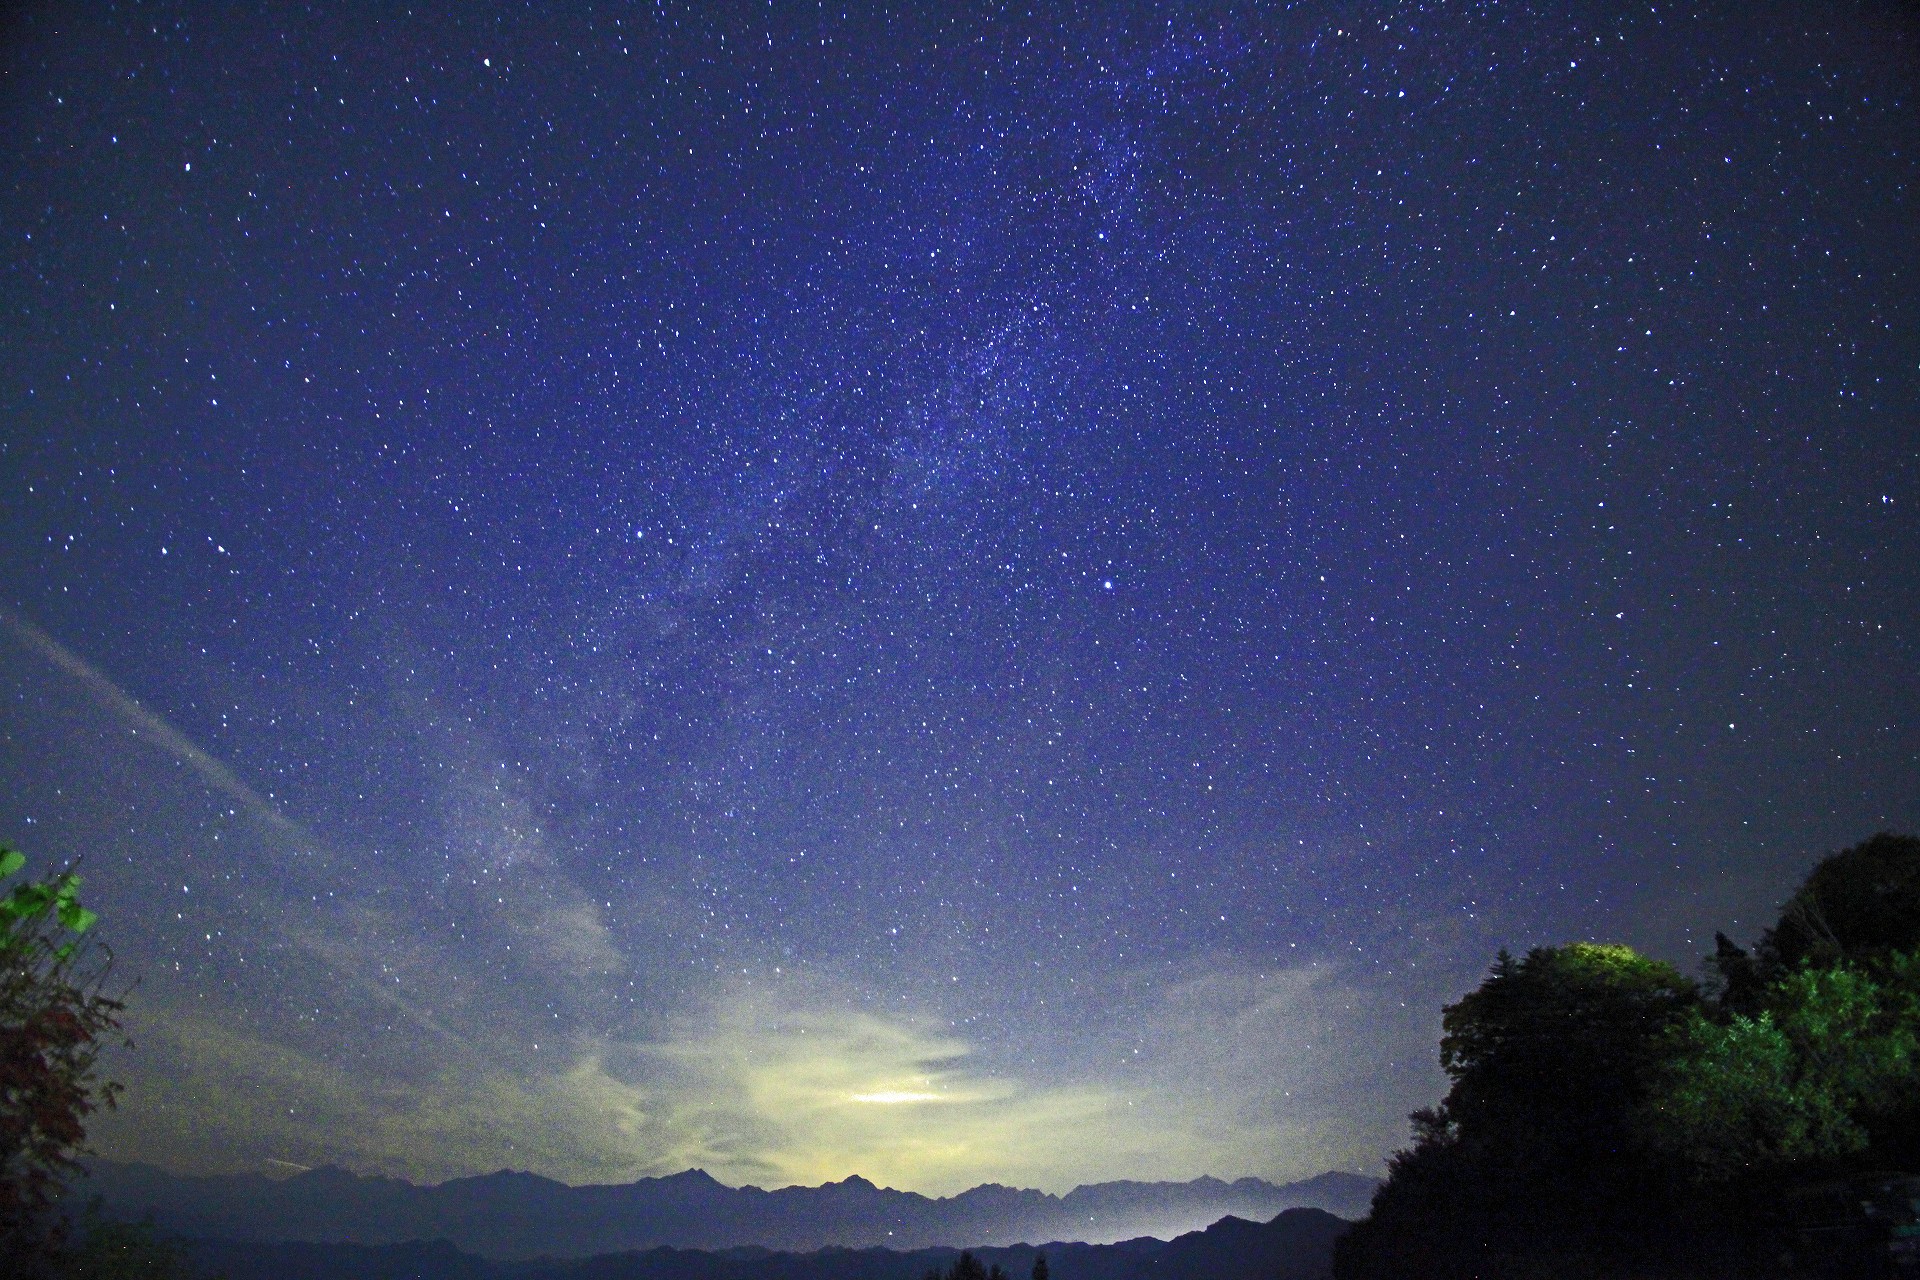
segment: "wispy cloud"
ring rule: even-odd
[[[812,1184],[859,1174],[881,1183],[937,1193],[957,1191],[985,1180],[1067,1189],[1090,1161],[1116,1161],[1115,1177],[1180,1135],[1152,1130],[1118,1090],[1100,1085],[1046,1086],[983,1071],[965,1042],[916,1021],[792,1003],[805,993],[791,987],[778,998],[759,993],[724,996],[656,1041],[546,1045],[549,1068],[505,1064],[459,1039],[437,1040],[409,1062],[355,1060],[350,1069],[321,1054],[211,1014],[173,1012],[135,1030],[152,1051],[133,1076],[135,1090],[186,1074],[194,1081],[190,1097],[113,1117],[103,1130],[113,1154],[133,1158],[197,1156],[197,1167],[219,1169],[274,1160],[325,1163],[428,1181],[498,1167],[526,1168],[569,1181],[618,1181],[700,1166],[729,1183]]]
[[[149,745],[190,767],[217,792],[244,808],[250,816],[282,837],[309,851],[320,849],[314,834],[284,814],[266,797],[245,782],[226,765],[205,751],[158,714],[154,713],[83,658],[13,611],[0,605],[0,628],[25,648],[70,677],[97,703],[127,723],[134,737],[144,736]]]
[[[1175,972],[1119,973],[1081,1008],[1103,1010],[1100,1025],[1062,1026],[1058,1046],[1018,1054],[989,1027],[961,1022],[945,990],[910,1013],[815,971],[755,983],[709,975],[649,1004],[613,1003],[606,975],[631,971],[669,907],[609,927],[604,906],[571,879],[540,823],[536,784],[477,738],[419,735],[438,758],[450,868],[473,891],[460,948],[423,920],[408,892],[366,893],[345,875],[310,893],[316,835],[80,657],[17,616],[0,612],[3,634],[72,680],[72,690],[206,782],[212,796],[257,820],[241,878],[207,879],[236,933],[252,936],[242,968],[156,976],[135,1008],[139,1052],[123,1062],[135,1104],[102,1121],[101,1150],[212,1169],[331,1162],[425,1180],[511,1165],[574,1182],[619,1180],[701,1166],[727,1182],[814,1183],[855,1174],[925,1192],[951,1192],[987,1179],[1063,1191],[1082,1180],[1253,1172],[1291,1176],[1377,1160],[1379,1128],[1351,1122],[1371,1106],[1391,1133],[1433,1075],[1427,1060],[1396,1077],[1392,1045],[1431,1045],[1431,1012],[1388,1007],[1364,974],[1327,965],[1266,970],[1231,956],[1196,959]],[[222,918],[132,910],[152,884],[127,881],[128,924],[152,930],[145,959],[202,952]],[[276,966],[281,980],[252,988],[236,979]],[[167,762],[151,786],[174,790],[177,770]]]
[[[644,1156],[646,1115],[637,1090],[606,1075],[595,1054],[551,1054],[558,1066],[550,1072],[508,1070],[456,1042],[434,1041],[402,1060],[341,1062],[271,1031],[245,1026],[222,1014],[176,1009],[132,1023],[143,1052],[115,1065],[139,1103],[102,1118],[95,1142],[116,1158],[149,1159],[208,1172],[267,1165],[328,1164],[427,1181],[504,1167],[530,1169],[574,1181],[625,1179],[657,1170]]]
[[[1066,1081],[1016,1073],[992,1065],[983,1050],[943,1023],[864,1010],[837,991],[795,980],[780,986],[730,991],[658,1042],[637,1047],[638,1065],[661,1080],[656,1133],[680,1155],[668,1163],[701,1164],[724,1179],[810,1184],[858,1173],[883,1184],[949,1193],[988,1180],[1064,1191],[1089,1178],[1134,1176],[1163,1167],[1171,1150],[1207,1167],[1181,1117],[1148,1105],[1150,1099],[1131,1082],[1094,1076]]]

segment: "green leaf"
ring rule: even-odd
[[[54,901],[55,893],[50,886],[40,883],[29,883],[18,886],[5,898],[0,900],[0,914],[12,919],[29,919],[44,915]]]
[[[18,851],[4,846],[0,846],[0,878],[12,875],[23,867],[26,861],[24,854]]]
[[[85,933],[98,919],[97,913],[83,907],[71,898],[62,898],[58,904],[58,914],[61,924],[75,933]]]

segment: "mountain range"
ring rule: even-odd
[[[151,1218],[162,1231],[206,1240],[335,1242],[374,1245],[443,1240],[455,1248],[488,1259],[575,1258],[657,1248],[719,1250],[747,1247],[788,1250],[1003,1246],[1039,1240],[1074,1240],[1097,1244],[1148,1236],[1166,1240],[1229,1216],[1265,1221],[1286,1208],[1312,1207],[1350,1220],[1364,1216],[1377,1182],[1359,1175],[1331,1171],[1301,1182],[1276,1185],[1251,1177],[1229,1182],[1207,1177],[1188,1182],[1112,1182],[1081,1186],[1063,1196],[993,1184],[938,1198],[880,1187],[858,1176],[816,1187],[727,1187],[699,1169],[625,1184],[572,1186],[529,1173],[506,1171],[425,1186],[324,1167],[277,1180],[254,1174],[186,1177],[148,1165],[94,1161],[73,1194],[83,1199],[99,1196],[113,1218]]]
[[[443,1241],[380,1245],[270,1242],[190,1241],[191,1260],[227,1280],[919,1280],[930,1271],[949,1267],[957,1251],[830,1248],[801,1254],[746,1248],[707,1252],[662,1247],[582,1258],[509,1261],[483,1259]],[[1264,1224],[1228,1217],[1203,1230],[1165,1241],[1148,1238],[1103,1245],[1058,1243],[972,1250],[982,1266],[999,1266],[1017,1280],[1030,1276],[1036,1255],[1044,1253],[1052,1280],[1328,1280],[1333,1242],[1350,1224],[1318,1209],[1288,1209]]]

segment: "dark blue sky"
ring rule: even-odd
[[[909,1188],[1377,1167],[1437,1089],[1437,1009],[1472,985],[1498,946],[1621,940],[1692,966],[1717,929],[1750,938],[1815,857],[1883,828],[1920,829],[1916,57],[1911,7],[1661,4],[861,9],[788,6],[342,7],[31,7],[6,28],[1,92],[0,833],[45,866],[79,855],[125,969],[141,976],[126,1107],[99,1131],[102,1152],[200,1169],[330,1161],[428,1178],[515,1164],[579,1182],[702,1165],[735,1183],[864,1175]]]

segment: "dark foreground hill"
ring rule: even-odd
[[[797,1254],[749,1249],[702,1251],[662,1248],[581,1258],[496,1261],[465,1253],[445,1241],[376,1245],[198,1240],[189,1245],[193,1261],[228,1280],[918,1280],[931,1268],[947,1268],[958,1251],[949,1248],[906,1251],[832,1248]],[[1350,1224],[1318,1209],[1289,1209],[1265,1224],[1228,1217],[1203,1230],[1165,1241],[1148,1238],[1103,1245],[1076,1243],[981,1248],[972,1251],[984,1265],[998,1264],[1014,1277],[1029,1276],[1036,1253],[1045,1252],[1053,1280],[1328,1280],[1333,1242]]]
[[[817,1187],[729,1188],[698,1170],[626,1184],[575,1187],[530,1174],[505,1172],[428,1186],[319,1168],[279,1182],[255,1175],[185,1178],[148,1166],[97,1162],[74,1190],[81,1197],[101,1196],[110,1216],[135,1220],[150,1216],[164,1232],[204,1239],[336,1242],[369,1245],[444,1240],[464,1252],[495,1259],[582,1257],[656,1248],[722,1250],[744,1246],[789,1250],[888,1248],[898,1250],[1056,1239],[1108,1242],[1147,1235],[1166,1240],[1227,1216],[1265,1221],[1284,1208],[1309,1207],[1352,1219],[1363,1216],[1377,1183],[1359,1175],[1330,1172],[1299,1183],[1275,1185],[1251,1177],[1230,1183],[1208,1177],[1185,1183],[1113,1182],[1080,1187],[1064,1196],[989,1184],[943,1199],[883,1188],[857,1177]]]

